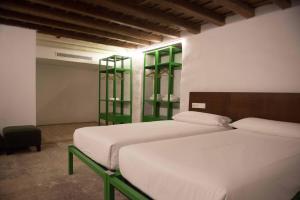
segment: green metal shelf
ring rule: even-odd
[[[100,112],[99,119],[106,120],[116,123],[131,123],[131,115],[127,115],[118,113],[101,113]]]
[[[142,116],[142,120],[146,121],[169,120],[172,119],[173,111],[174,108],[178,108],[180,105],[180,101],[176,102],[170,101],[170,97],[174,92],[174,70],[181,70],[183,64],[175,62],[175,55],[182,52],[181,44],[173,45],[157,49],[145,52],[144,53],[144,65],[143,88],[143,99]],[[161,73],[166,73],[168,81],[167,82],[167,89],[168,101],[161,101],[157,100],[157,94],[160,94],[161,90]],[[153,91],[154,99],[152,100],[146,99],[145,94],[146,84],[146,78],[149,77],[153,78]],[[167,108],[167,112],[166,116],[162,116],[160,112],[160,107]],[[146,114],[145,108],[146,102],[148,107],[151,106],[151,114],[148,113]],[[154,64],[148,65],[147,60],[148,56],[150,59],[154,59]],[[162,57],[168,56],[168,62],[162,62]],[[150,77],[149,73],[146,73],[146,70],[152,70]]]
[[[119,61],[128,59],[132,59],[130,57],[118,55],[114,55],[101,59],[104,61],[110,61],[112,62]]]
[[[131,103],[131,101],[129,100],[108,100],[110,102],[115,102],[113,101],[121,103],[122,102],[127,103]],[[101,100],[98,100],[103,102],[108,101],[105,99],[99,99]]]
[[[116,72],[117,73],[129,72],[132,70],[129,68],[110,68],[106,69],[101,69],[100,68],[99,73],[107,73],[105,72],[112,74]]]
[[[118,55],[114,55],[109,57],[105,58],[99,60],[99,91],[98,123],[100,126],[100,120],[104,120],[107,125],[110,121],[114,124],[125,123],[132,123],[132,58]],[[125,95],[124,89],[125,87],[125,80],[123,80],[129,76],[125,76],[125,72],[129,74],[130,89],[129,94],[129,99],[124,97]],[[117,98],[117,91],[120,91],[120,96],[118,95],[119,100],[111,100],[110,97]],[[124,106],[129,106],[129,114],[125,114]],[[102,78],[104,78],[105,83],[105,87],[101,88],[101,82]],[[105,98],[101,97],[101,91],[103,88],[105,91]],[[111,75],[113,75],[112,80],[113,88],[109,87]],[[101,111],[101,104],[105,103],[105,111]],[[126,68],[125,67],[125,61],[129,61]],[[110,106],[112,106],[112,111],[113,112],[109,111]],[[119,77],[120,81],[116,82]],[[111,93],[110,89],[112,89],[112,95]],[[118,87],[121,89],[117,90],[117,88]],[[119,111],[117,113],[117,107]],[[105,63],[104,65],[101,63]],[[102,77],[104,73],[104,77]],[[119,85],[116,84],[119,83]]]
[[[173,102],[171,101],[158,101],[154,102],[153,100],[145,100],[145,102],[146,102],[153,105],[154,104],[159,104],[160,107],[168,108],[169,104],[170,105],[174,108],[179,108],[180,106],[180,101]]]
[[[157,100],[156,99],[156,103],[180,103],[180,101],[167,101],[159,100],[161,101]],[[154,103],[154,100],[145,100],[145,102],[152,103]]]
[[[181,69],[182,65],[181,63],[171,62],[172,63],[167,62],[166,63],[162,63],[155,65],[156,64],[152,65],[148,65],[144,67],[147,69],[155,69],[156,65],[158,68],[168,68],[170,66],[174,69]]]
[[[146,52],[147,55],[150,55],[155,56],[155,52],[157,52],[161,55],[159,56],[164,56],[169,55],[169,50],[170,46],[166,46],[168,47],[165,47],[149,51],[150,52]],[[173,54],[181,53],[182,51],[182,50],[181,46],[172,45],[174,46],[172,46],[173,50]]]

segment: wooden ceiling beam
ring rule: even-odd
[[[254,8],[249,5],[248,3],[238,0],[214,0],[214,2],[218,4],[223,6],[228,9],[246,18],[251,18],[251,17],[255,16],[255,12]]]
[[[112,10],[119,11],[141,18],[154,21],[158,23],[164,24],[170,26],[175,26],[186,30],[189,32],[196,34],[200,32],[200,25],[190,22],[170,14],[160,11],[152,9],[145,8],[135,5],[134,2],[127,1],[121,0],[85,0],[83,1],[88,2],[95,5],[102,6],[106,7]]]
[[[195,17],[199,19],[207,21],[217,25],[221,26],[225,24],[225,17],[214,12],[210,10],[200,6],[194,3],[184,0],[150,0],[151,2],[168,7],[173,9]]]
[[[65,10],[92,17],[99,19],[106,20],[140,29],[145,31],[149,31],[157,34],[172,38],[177,38],[180,36],[180,32],[174,29],[166,28],[168,27],[158,26],[157,24],[138,19],[130,16],[123,16],[116,12],[111,11],[101,7],[96,7],[80,2],[73,3],[69,1],[53,0],[30,0],[28,1],[56,8]]]
[[[274,4],[275,4],[281,8],[284,9],[291,7],[291,1],[289,0],[272,0]]]
[[[120,25],[98,20],[95,20],[88,17],[85,17],[70,13],[66,13],[66,12],[55,9],[44,8],[44,6],[36,5],[19,1],[11,0],[2,0],[2,3],[0,4],[0,8],[17,12],[22,13],[28,14],[36,16],[55,20],[73,24],[82,26],[99,30],[104,31],[115,33],[122,35],[133,37],[154,42],[158,42],[162,40],[162,36],[156,35]]]
[[[56,28],[83,33],[100,37],[106,37],[104,38],[114,39],[131,43],[138,45],[146,46],[151,44],[151,42],[144,40],[127,36],[107,32],[80,26],[66,23],[49,19],[41,18],[15,12],[11,11],[4,10],[0,8],[0,16],[5,17],[5,18],[19,21],[33,23],[33,24],[50,26],[51,27]]]
[[[55,29],[50,27],[21,22],[14,20],[6,19],[2,17],[0,17],[0,24],[3,24],[15,26],[27,28],[36,30],[41,33],[53,35],[59,37],[71,38],[73,39],[86,41],[90,42],[103,44],[108,45],[117,46],[127,48],[136,48],[139,46],[132,44],[128,43],[110,39],[93,36],[69,31],[59,29]]]

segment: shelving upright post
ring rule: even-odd
[[[100,126],[100,120],[104,120],[107,126],[110,122],[114,124],[123,123],[132,123],[132,60],[130,57],[126,57],[118,55],[114,55],[103,59],[100,59],[99,64],[99,105],[98,112],[99,112],[98,119],[98,123]],[[128,99],[125,99],[125,94],[124,90],[126,86],[125,83],[126,73],[129,74],[129,95]],[[105,98],[102,98],[101,93],[103,87],[101,84],[102,74],[105,74],[105,94],[106,94]],[[113,81],[112,88],[112,97],[110,97],[110,86],[109,80],[111,77]],[[105,102],[105,112],[101,112],[101,102]],[[125,113],[125,107],[129,105],[129,113]],[[117,88],[120,87],[120,98],[118,98]],[[117,79],[121,79],[119,86],[117,83]],[[112,112],[110,112],[110,103],[112,103]],[[124,61],[129,61],[126,67],[124,66],[126,65]],[[118,62],[120,62],[120,66],[116,66]],[[105,62],[105,65],[102,65],[102,62]]]

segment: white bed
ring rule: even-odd
[[[300,138],[296,138],[266,135],[249,131],[236,129],[217,133],[193,136],[188,137],[127,146],[120,149],[119,163],[122,176],[142,191],[154,199],[173,200],[197,200],[201,199],[206,200],[290,200],[300,189]]]
[[[92,159],[98,163],[108,168],[113,170],[118,168],[118,161],[119,149],[123,146],[133,144],[153,141],[194,135],[219,131],[228,130],[229,128],[218,126],[189,123],[172,120],[168,120],[166,121],[149,122],[129,124],[125,124],[110,126],[101,126],[80,128],[75,131],[73,138],[75,146]]]

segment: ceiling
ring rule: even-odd
[[[41,33],[91,42],[128,48],[136,48],[146,46],[160,42],[165,38],[178,38],[183,30],[195,34],[201,33],[201,25],[210,23],[220,26],[225,25],[225,17],[232,15],[237,14],[247,18],[255,17],[255,8],[268,4],[275,4],[283,9],[287,8],[291,6],[290,0],[126,0],[128,1],[120,0],[1,0],[0,5],[0,24],[12,25],[34,29]]]
[[[72,50],[79,51],[91,52],[93,53],[108,54],[108,56],[117,52],[120,53],[124,53],[122,52],[127,51],[129,50],[120,47],[114,46],[105,45],[97,43],[90,42],[82,40],[78,40],[69,38],[66,38],[62,37],[58,38],[54,36],[46,34],[38,33],[37,36],[37,46],[51,47],[56,48]]]

